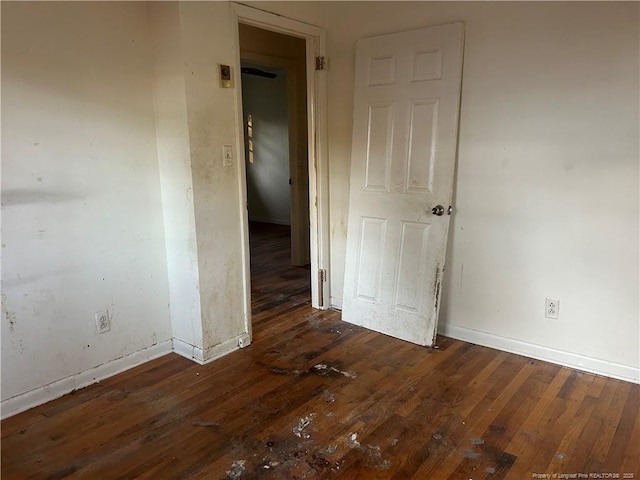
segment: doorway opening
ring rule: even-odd
[[[250,265],[252,317],[254,322],[260,322],[260,312],[281,303],[310,304],[311,294],[308,149],[306,58],[306,45],[304,39],[293,37],[247,25],[239,24],[239,30],[246,185]]]
[[[296,168],[291,153],[295,151],[295,136],[290,133],[287,93],[287,69],[249,63],[242,61],[242,93],[245,145],[245,165],[247,193],[248,222],[290,226],[290,230],[303,227],[295,216],[292,211],[294,206],[299,200],[292,193],[292,168]],[[291,257],[291,264],[299,266],[309,264],[308,243],[298,247],[303,253],[300,258]],[[299,179],[308,184],[308,179]]]
[[[286,71],[287,95],[287,114],[288,134],[293,141],[289,141],[290,215],[290,241],[291,249],[286,266],[290,268],[306,269],[305,284],[310,286],[310,299],[312,308],[328,309],[330,305],[329,277],[328,266],[329,261],[328,176],[326,126],[326,72],[316,70],[316,59],[326,52],[326,33],[324,29],[245,5],[232,3],[236,29],[235,68],[239,78],[244,65],[245,71],[268,77],[274,70]],[[249,229],[250,207],[248,204],[242,216],[242,236],[244,267],[244,284],[246,331],[252,337],[251,263],[249,231],[253,231],[255,240],[258,229],[255,224]],[[259,121],[255,116],[245,117],[242,104],[242,81],[236,90],[239,152],[245,153],[245,138],[249,133],[249,119],[253,135],[258,134]],[[243,203],[249,200],[246,171],[250,155],[255,162],[260,162],[259,149],[253,137],[253,155],[249,153],[248,141],[246,159],[238,162],[241,199]],[[286,42],[296,42],[297,54],[292,54]],[[288,227],[272,223],[274,229]]]
[[[310,303],[310,296],[308,180],[306,145],[306,88],[298,89],[296,73],[304,72],[304,42],[297,39],[280,39],[280,34],[258,31],[253,27],[240,26],[242,97],[245,146],[245,162],[249,231],[252,313],[254,327],[264,321],[262,313],[271,310],[275,304],[301,305]],[[302,54],[301,58],[278,58],[245,50],[259,40],[264,50],[274,39],[290,47],[284,54],[290,57]],[[301,133],[305,138],[299,139]]]

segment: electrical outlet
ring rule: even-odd
[[[109,312],[106,310],[102,311],[96,312],[95,317],[96,323],[97,333],[100,334],[110,331],[110,321]]]
[[[545,301],[545,317],[552,319],[559,319],[559,300],[546,298]]]

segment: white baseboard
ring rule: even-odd
[[[217,345],[209,348],[205,352],[203,364],[207,364],[240,348],[239,343],[241,337],[245,338],[247,335],[247,333],[243,333]]]
[[[196,362],[203,365],[203,348],[195,346],[189,343],[176,338],[172,338],[172,344],[173,352],[188,359]]]
[[[168,340],[113,360],[80,373],[62,379],[2,401],[0,408],[1,412],[0,417],[3,419],[60,397],[77,389],[85,387],[105,379],[156,358],[172,352],[171,341]]]
[[[0,405],[0,418],[3,419],[58,398],[75,390],[98,382],[146,362],[167,354],[173,352],[201,364],[207,364],[239,348],[239,340],[242,336],[245,347],[251,342],[246,339],[248,334],[244,333],[206,350],[175,338],[168,340],[119,358],[77,374],[65,378],[2,401]]]
[[[330,302],[330,308],[337,310],[342,310],[343,299],[341,298],[331,296],[330,299],[329,304]]]
[[[158,357],[174,352],[200,364],[207,364],[239,348],[239,339],[248,335],[244,333],[206,350],[175,338],[138,351],[77,374],[68,377],[5,400],[0,405],[0,418],[6,418],[60,397],[76,389],[88,386]],[[439,334],[460,340],[542,360],[588,372],[640,384],[640,368],[634,367],[529,343],[463,327],[448,325],[440,325]],[[331,308],[342,309],[342,299],[331,297]]]
[[[497,349],[511,353],[522,355],[588,372],[640,384],[640,368],[633,367],[604,360],[546,347],[467,328],[453,325],[445,325],[441,324],[437,332],[444,336],[472,343]]]
[[[219,344],[209,348],[205,351],[201,348],[173,337],[173,351],[178,354],[184,357],[194,361],[202,365],[209,363],[227,354],[240,348],[239,345],[239,339],[247,336],[246,332],[239,335]]]

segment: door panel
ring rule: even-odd
[[[439,204],[447,208],[451,199],[455,161],[462,62],[463,24],[456,23],[360,40],[357,45],[351,179],[343,319],[420,345],[432,345],[435,337],[440,289],[450,217],[433,215],[432,207]]]
[[[417,314],[425,313],[421,311],[422,303],[420,302],[421,294],[424,290],[426,282],[426,272],[424,254],[428,250],[429,232],[430,225],[424,224],[403,222],[401,235],[397,283],[396,281],[394,306],[398,309]]]
[[[391,163],[393,123],[393,105],[387,104],[369,105],[369,113],[367,137],[367,152],[365,162],[366,177],[365,184],[365,188],[369,190],[389,190],[389,180]]]
[[[412,101],[409,131],[409,147],[407,171],[407,180],[405,184],[406,191],[419,193],[421,191],[433,192],[433,177],[435,161],[436,143],[436,128],[438,120],[438,101],[433,99],[418,101]]]
[[[357,298],[367,301],[377,302],[379,298],[379,293],[381,269],[381,258],[377,253],[383,248],[386,231],[386,219],[362,217],[362,222],[360,240],[360,247],[358,253],[358,267],[356,289],[356,294]]]

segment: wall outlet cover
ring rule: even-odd
[[[545,317],[552,319],[559,319],[559,300],[546,298],[545,301]]]
[[[95,313],[96,326],[98,334],[101,334],[110,331],[110,319],[108,310],[103,310],[105,311],[100,311]]]

